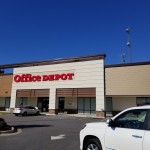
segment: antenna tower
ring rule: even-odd
[[[131,46],[130,33],[130,27],[127,27],[126,29],[127,37],[128,35],[126,46],[128,47],[129,53],[129,62],[132,63],[132,59]]]
[[[122,55],[121,53],[121,59],[122,63],[125,63],[126,59],[125,61],[126,55],[124,52]]]

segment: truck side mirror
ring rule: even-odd
[[[109,125],[107,126],[113,127],[114,125],[114,121],[111,119],[109,119],[105,122]]]

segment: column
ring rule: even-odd
[[[16,102],[16,89],[14,89],[12,88],[11,96],[10,105],[10,111],[11,111],[15,108]]]
[[[58,112],[58,110],[56,108],[56,88],[52,88],[50,89],[49,100],[49,113],[52,114],[57,114]]]
[[[105,110],[104,96],[104,88],[96,88],[96,115],[100,118],[104,118],[105,117],[105,113],[104,108]]]

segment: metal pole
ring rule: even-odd
[[[127,44],[126,44],[129,50],[129,60],[131,64],[132,62],[132,57],[131,48],[130,35],[130,28],[128,27],[126,28],[127,36],[128,34]]]

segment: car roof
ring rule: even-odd
[[[131,109],[150,109],[150,105],[143,105],[145,106],[140,106],[128,108]]]
[[[122,112],[129,110],[138,109],[150,109],[150,105],[145,105],[143,106],[131,107],[124,110]]]

